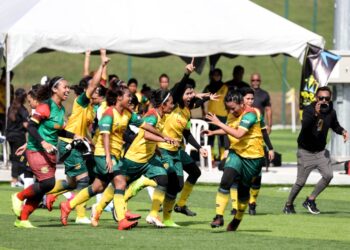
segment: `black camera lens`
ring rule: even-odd
[[[329,104],[325,103],[322,103],[320,106],[320,112],[324,114],[328,112],[329,110]]]

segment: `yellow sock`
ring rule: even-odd
[[[226,208],[227,204],[229,200],[229,193],[225,193],[218,191],[216,197],[216,214],[219,215],[224,215],[224,212]]]
[[[256,203],[256,202],[260,189],[256,189],[250,188],[250,195],[249,204]]]
[[[55,183],[55,185],[53,189],[49,192],[46,194],[55,194],[56,196],[63,193],[69,191],[67,190],[68,186],[67,181],[65,180],[57,180]]]
[[[115,189],[113,201],[114,203],[114,209],[117,215],[118,220],[120,221],[124,219],[125,217],[125,209],[124,190],[121,190],[117,189],[116,191]]]
[[[164,201],[165,197],[165,193],[164,191],[157,188],[155,188],[153,195],[152,201],[152,205],[150,213],[151,216],[156,217],[158,216],[158,212],[160,208]]]
[[[245,210],[247,207],[248,203],[247,201],[243,202],[242,201],[238,201],[238,209],[236,214],[234,218],[239,219],[237,220],[242,220]]]
[[[89,200],[91,196],[90,195],[89,189],[91,189],[90,185],[89,187],[83,189],[69,202],[70,206],[72,209],[76,207],[76,206],[85,202]]]
[[[194,185],[186,181],[183,188],[181,193],[180,196],[180,197],[177,203],[178,206],[182,207],[186,205],[187,200],[191,193],[193,189],[193,187]]]
[[[163,205],[163,220],[170,220],[171,218],[171,214],[176,200],[174,199],[169,199],[167,196],[164,200]]]
[[[86,217],[86,202],[83,203],[78,205],[75,208],[77,215],[78,218],[82,218]]]
[[[141,176],[140,178],[131,183],[125,192],[125,200],[127,201],[136,195],[139,191],[148,186],[156,187],[157,185],[157,183],[155,181],[144,176]]]
[[[236,187],[231,187],[230,189],[230,193],[232,205],[232,208],[238,210],[238,192]]]
[[[102,212],[107,205],[113,200],[114,194],[114,187],[111,185],[109,185],[104,191],[102,195],[102,197],[98,204],[97,202],[96,209],[98,212]]]

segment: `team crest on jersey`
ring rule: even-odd
[[[168,169],[169,167],[169,163],[164,163],[163,165],[165,169]]]
[[[54,129],[61,129],[62,127],[62,126],[56,123],[55,125],[54,123]]]
[[[74,169],[77,170],[79,170],[81,168],[81,164],[76,164],[78,165],[75,165]]]
[[[40,171],[41,173],[46,174],[50,171],[49,170],[48,166],[45,166],[41,168]]]

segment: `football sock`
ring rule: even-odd
[[[177,203],[178,206],[182,207],[186,205],[187,200],[191,193],[193,189],[193,187],[194,185],[186,181],[183,188],[181,193],[180,196],[180,197]]]
[[[103,212],[101,211],[113,200],[114,196],[114,187],[112,185],[108,185],[104,192],[103,192],[102,196],[100,200],[97,204],[96,206],[96,210],[99,212]]]
[[[234,217],[235,219],[242,220],[245,210],[247,207],[248,203],[247,201],[241,202],[243,201],[238,201],[238,209],[236,215]]]
[[[229,200],[229,192],[221,189],[219,189],[216,196],[216,214],[219,215],[223,215],[226,207]]]
[[[238,192],[236,187],[231,187],[230,190],[230,194],[231,198],[232,206],[233,209],[238,210]]]
[[[32,199],[27,199],[26,202],[23,207],[21,212],[20,219],[21,220],[28,220],[28,219],[30,215],[38,206],[41,200],[41,198],[38,198],[36,197]]]
[[[88,187],[83,189],[69,202],[70,208],[74,208],[78,205],[83,203],[87,201],[93,196],[95,195],[95,194],[92,189],[92,186],[90,186]]]
[[[36,194],[34,188],[34,184],[32,185],[18,193],[17,196],[18,199],[22,201],[24,201],[26,199],[34,198]]]
[[[260,189],[256,189],[250,188],[250,195],[249,204],[256,203],[256,202]]]
[[[169,220],[171,219],[171,215],[176,199],[171,199],[168,197],[167,196],[164,200],[163,205],[163,220]],[[155,191],[153,195],[154,197],[154,195],[156,191]]]
[[[160,208],[164,201],[165,197],[165,191],[157,188],[155,188],[154,191],[152,200],[152,204],[150,214],[151,216],[156,217],[158,216],[158,212],[160,209]]]
[[[75,208],[77,215],[78,218],[82,218],[86,217],[86,202],[83,202],[83,203],[76,206]]]
[[[60,194],[62,194],[62,192],[67,192],[69,187],[69,186],[66,180],[56,180],[54,188],[49,192],[46,194],[55,194],[53,195],[58,196]],[[57,194],[58,192],[59,194]]]
[[[117,217],[119,221],[123,220],[125,217],[125,210],[126,212],[125,205],[124,195],[125,191],[124,190],[116,189],[115,188],[113,201],[114,203],[114,207]]]

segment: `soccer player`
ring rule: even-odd
[[[165,226],[158,217],[158,212],[164,200],[168,182],[167,172],[160,158],[156,153],[157,142],[162,142],[174,144],[178,144],[171,139],[158,136],[150,133],[141,128],[122,160],[122,173],[131,181],[143,176],[155,182],[148,184],[156,188],[152,197],[152,207],[150,212],[146,219],[147,223],[155,225],[157,227],[163,227]],[[173,98],[168,90],[159,89],[153,92],[151,100],[153,108],[148,111],[143,118],[143,121],[151,125],[161,131],[164,124],[163,123],[162,119],[166,113],[167,114],[171,112],[173,108]],[[116,211],[122,210],[121,203],[115,203]]]
[[[242,219],[249,200],[249,190],[252,184],[252,180],[260,174],[264,159],[263,142],[261,128],[263,122],[258,112],[254,109],[244,104],[242,95],[238,92],[234,91],[228,93],[225,99],[226,105],[229,111],[227,125],[223,123],[214,115],[209,113],[206,117],[212,123],[219,127],[219,130],[211,131],[203,131],[210,136],[227,133],[230,141],[230,151],[224,167],[224,171],[216,198],[216,215],[211,224],[212,227],[219,227],[224,225],[223,214],[229,200],[230,189],[233,183],[238,181],[238,210],[233,219],[227,226],[227,231],[236,231]]]
[[[62,77],[57,76],[52,79],[44,85],[39,87],[37,94],[37,99],[41,102],[32,116],[28,126],[29,135],[28,140],[26,154],[29,165],[38,181],[32,185],[20,192],[12,195],[12,209],[17,217],[14,226],[24,228],[34,228],[28,219],[30,215],[38,206],[43,196],[54,187],[55,183],[56,159],[56,148],[58,140],[58,136],[77,139],[82,138],[63,129],[64,123],[64,116],[65,110],[61,103],[67,99],[69,92],[68,82]],[[26,198],[26,204],[22,204]]]
[[[195,214],[187,208],[186,203],[189,196],[193,189],[193,187],[201,173],[199,168],[193,160],[182,148],[172,144],[164,143],[159,143],[158,146],[162,155],[164,162],[167,162],[168,168],[168,187],[165,199],[163,205],[163,223],[168,227],[179,227],[171,218],[171,213],[175,204],[177,193],[182,190],[180,198],[176,206],[177,207],[177,211],[189,215],[190,212]],[[194,106],[195,99],[194,86],[194,81],[189,78],[190,73],[194,71],[193,60],[192,63],[186,66],[186,73],[182,80],[172,88],[172,95],[174,98],[174,102],[177,106],[166,118],[162,132],[164,135],[179,141],[182,141],[183,137],[200,152],[201,156],[207,157],[207,151],[200,146],[193,137],[190,132],[190,116],[191,118],[190,108]],[[183,170],[190,174],[184,185]]]
[[[261,186],[261,172],[260,175],[254,178],[252,182],[252,185],[250,189],[250,197],[248,205],[249,207],[249,215],[256,215],[256,202]],[[256,112],[260,114],[260,110],[254,107],[253,106],[255,93],[253,89],[248,87],[244,88],[241,88],[239,92],[243,95],[243,101],[246,106],[254,108]],[[267,127],[262,124],[261,130],[263,136],[264,142],[268,150],[268,158],[271,162],[274,158],[274,152],[273,147],[271,143],[267,129]],[[232,204],[233,209],[231,211],[231,215],[235,215],[237,211],[238,207],[237,200],[238,200],[237,193],[237,186],[235,183],[230,189]],[[263,115],[261,115],[262,122],[264,119]]]
[[[98,87],[101,80],[102,72],[107,65],[110,59],[106,55],[106,51],[101,48],[101,63],[93,78],[88,76],[83,78],[80,82],[78,86],[75,86],[75,90],[77,97],[74,101],[72,111],[65,128],[69,132],[76,134],[84,138],[87,136],[89,126],[93,123],[94,117],[93,103],[91,101],[92,96]],[[47,196],[46,201],[46,205],[49,211],[51,211],[54,202],[58,195],[73,189],[81,190],[89,185],[89,177],[86,162],[81,152],[76,149],[72,149],[71,153],[64,161],[65,169],[65,173],[67,176],[67,180],[61,180],[57,181],[54,187]],[[90,224],[90,220],[85,216],[85,204],[76,207],[77,213],[76,224]],[[58,147],[59,155],[61,156],[67,153],[66,146],[73,141],[71,139],[63,138],[59,137]]]
[[[95,159],[96,165],[94,169],[96,177],[92,184],[78,193],[71,201],[62,202],[60,205],[61,209],[61,221],[63,225],[67,225],[69,213],[78,205],[83,203],[98,193],[104,192],[103,191],[112,180],[116,191],[114,197],[116,203],[120,202],[124,203],[124,198],[125,180],[121,173],[119,162],[121,152],[123,145],[123,135],[128,124],[132,123],[153,132],[154,128],[138,119],[136,115],[129,112],[128,109],[131,94],[127,87],[123,86],[118,86],[108,90],[106,97],[107,105],[109,106],[103,115],[99,123],[99,134],[95,148]],[[118,219],[119,219],[118,230],[123,230],[130,229],[137,225],[137,221],[129,221],[125,216],[124,211],[117,211]]]

